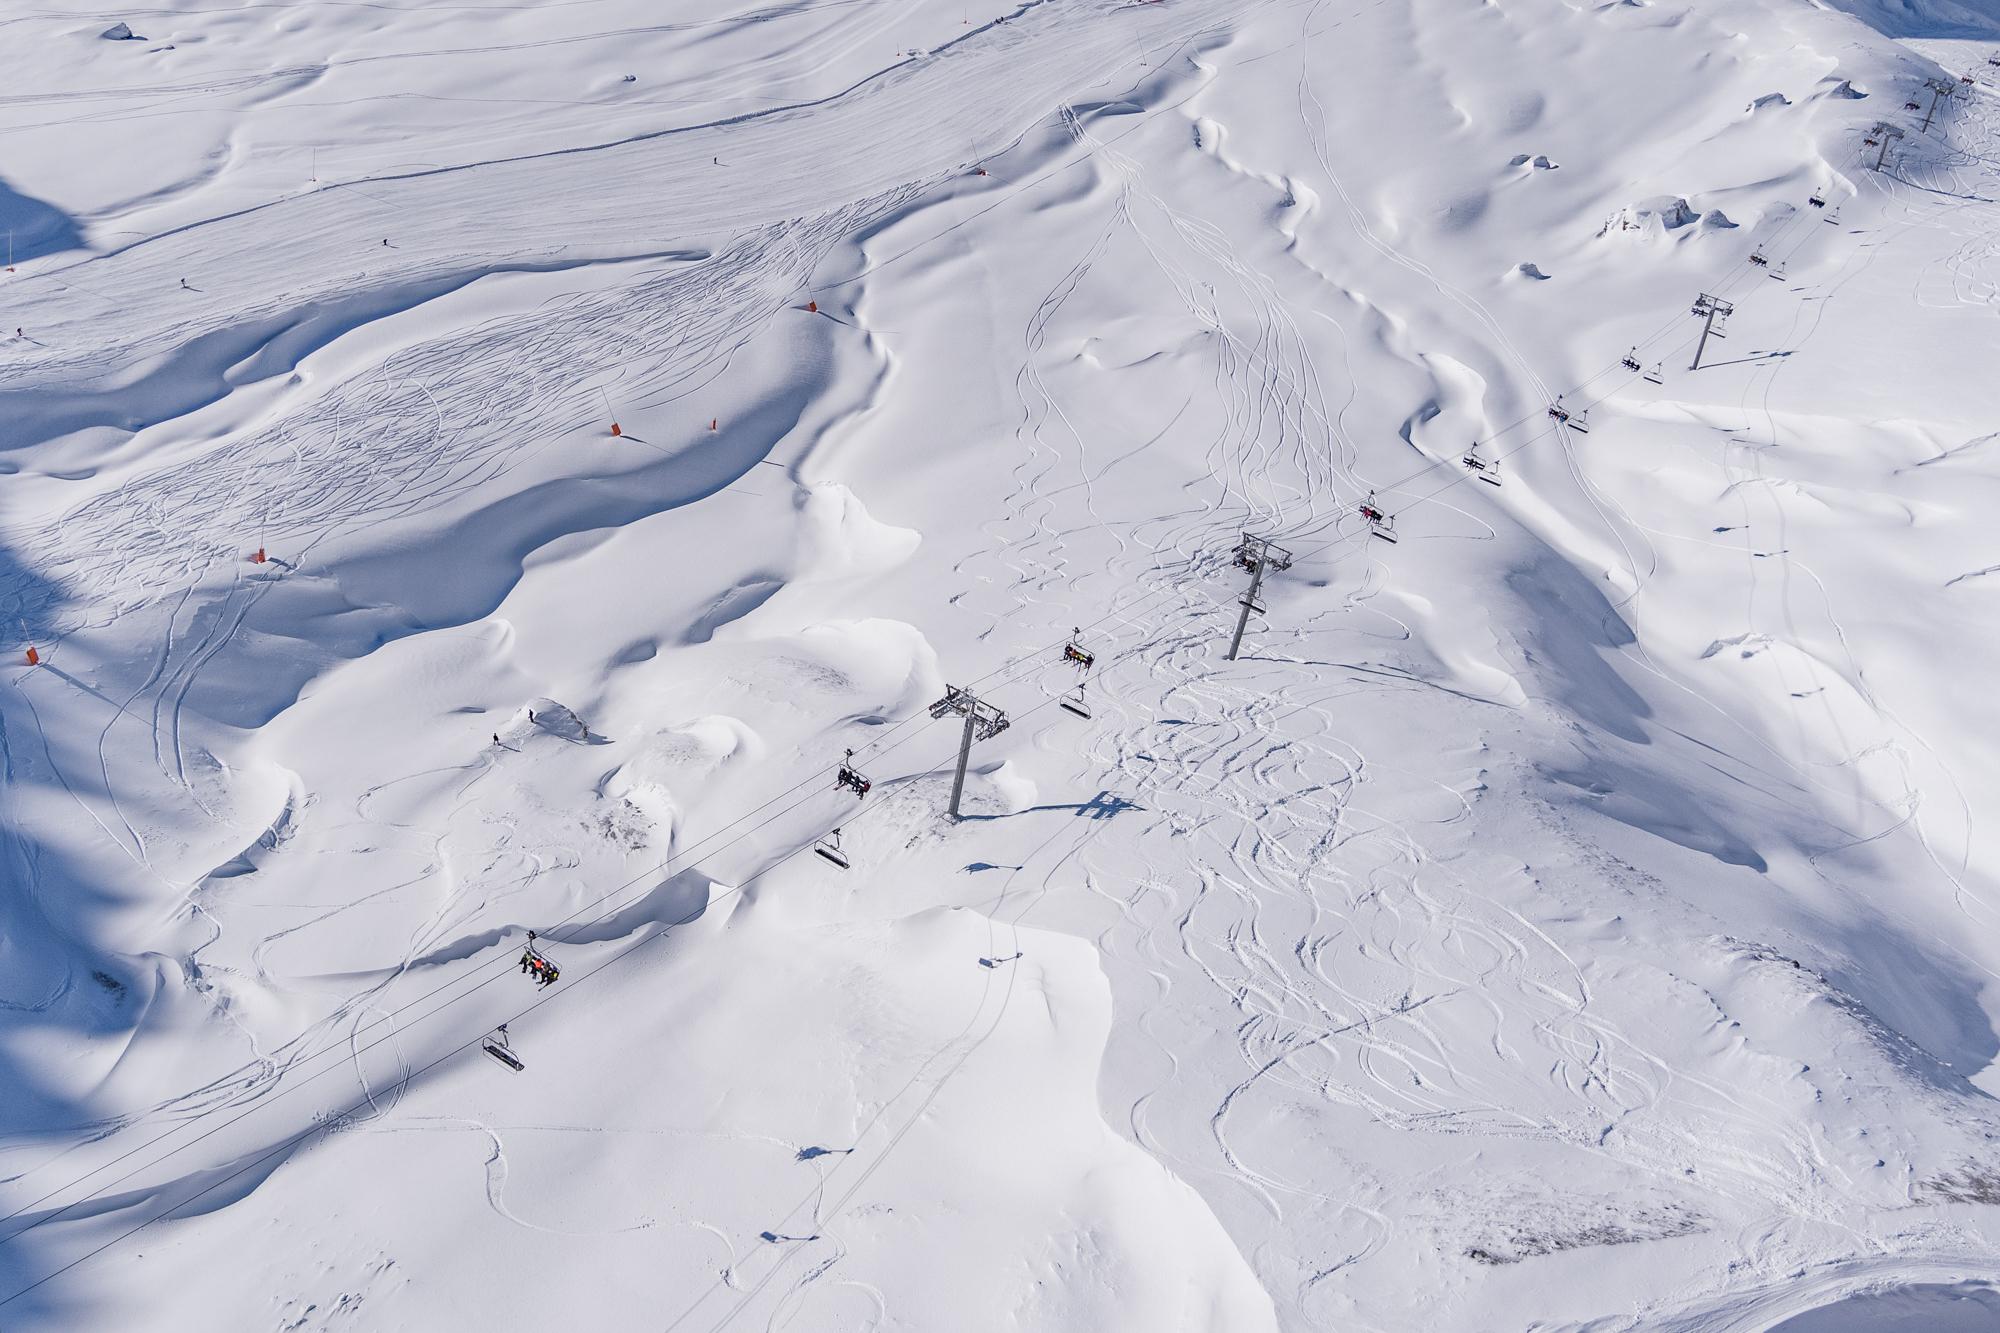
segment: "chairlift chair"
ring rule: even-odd
[[[1636,355],[1635,347],[1621,358],[1621,364],[1624,369],[1635,372],[1641,370],[1641,364]]]
[[[1385,540],[1393,544],[1398,540],[1393,529],[1393,516],[1385,515],[1374,502],[1374,492],[1370,491],[1369,499],[1360,506],[1359,511],[1369,522],[1371,535]]]
[[[1904,106],[1904,110],[1909,111],[1916,111],[1921,109],[1920,104],[1915,101],[1907,101]]]
[[[1663,363],[1656,363],[1653,367],[1643,375],[1644,381],[1657,385],[1664,384]]]
[[[532,977],[540,986],[552,985],[560,978],[560,972],[555,963],[536,946],[537,934],[530,930],[520,963],[521,970]]]
[[[1578,409],[1573,411],[1562,406],[1561,397],[1548,408],[1548,415],[1559,423],[1579,433],[1589,433],[1586,410]]]
[[[1059,706],[1066,711],[1085,719],[1091,718],[1092,714],[1085,696],[1085,684],[1080,681],[1074,690],[1063,695],[1059,700]]]
[[[851,869],[851,863],[841,848],[841,829],[835,828],[827,836],[816,841],[813,847],[814,853],[843,870]]]
[[[1809,205],[1816,208],[1825,209],[1827,202],[1822,191],[1816,190],[1809,199]]]
[[[526,1066],[512,1051],[506,1023],[501,1024],[494,1033],[482,1040],[482,1050],[517,1072],[523,1072]]]
[[[1463,465],[1475,474],[1480,480],[1497,487],[1501,485],[1500,462],[1497,458],[1490,462],[1478,456],[1476,442],[1462,460]]]
[[[858,799],[865,797],[872,788],[872,783],[850,763],[855,752],[848,748],[845,760],[839,764],[836,779],[836,789],[848,789],[853,791]]]
[[[1769,260],[1760,247],[1749,257],[1749,262],[1754,265],[1761,267],[1767,267],[1769,264]]]
[[[1080,645],[1080,627],[1073,629],[1072,639],[1066,644],[1063,654],[1064,660],[1077,666],[1080,670],[1087,671],[1094,667],[1095,655]]]

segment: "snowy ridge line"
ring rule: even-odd
[[[714,237],[749,227],[767,227],[838,201],[852,201],[916,180],[963,173],[962,154],[940,145],[967,141],[976,161],[981,145],[1013,137],[1015,126],[1039,123],[1065,89],[1118,70],[1126,31],[1178,42],[1186,32],[1215,29],[1214,1],[1165,7],[1122,5],[1106,0],[1056,6],[1032,0],[1002,27],[989,24],[922,56],[901,59],[818,111],[768,115],[707,137],[747,136],[761,161],[796,150],[799,125],[830,135],[886,109],[937,130],[919,141],[892,138],[855,159],[825,158],[842,166],[831,178],[788,173],[771,177],[753,194],[734,190],[651,214],[649,224],[601,202],[601,181],[651,179],[665,163],[693,164],[704,136],[673,138],[667,131],[589,150],[562,149],[516,161],[497,159],[437,180],[434,173],[377,181],[367,190],[311,191],[268,204],[291,231],[325,237],[378,235],[385,219],[407,232],[392,267],[364,271],[362,288],[349,275],[301,278],[246,239],[274,218],[235,215],[194,225],[217,227],[211,239],[178,228],[155,250],[115,252],[106,279],[147,300],[127,307],[117,348],[87,327],[56,279],[22,310],[32,324],[62,333],[34,363],[0,364],[0,383],[45,386],[185,346],[192,338],[254,334],[267,319],[288,319],[301,303],[396,298],[414,283],[457,282],[495,264],[562,267],[658,251],[660,234]],[[240,246],[246,258],[233,270],[234,301],[202,300],[195,309],[168,295],[179,262]],[[467,200],[440,212],[437,193],[505,196],[521,201],[570,200],[558,207],[490,209]],[[1033,78],[969,79],[966,75],[1015,60],[1028,51]],[[1132,14],[1130,23],[1076,25],[1115,9]],[[950,97],[957,114],[943,114],[933,103]],[[970,92],[987,98],[977,106],[963,103]]]
[[[295,472],[301,463],[298,433],[331,423],[333,445],[337,447],[346,415],[358,409],[362,418],[418,420],[418,407],[399,401],[419,394],[430,401],[429,419],[437,423],[447,419],[424,381],[438,352],[498,338],[508,333],[507,317],[495,316],[444,344],[423,344],[393,356],[374,373],[335,387],[330,402],[304,409],[193,465],[213,472],[218,464],[235,460],[246,473],[289,451]],[[786,277],[753,266],[748,273],[737,273],[727,265],[749,262],[763,249],[789,245],[790,258],[811,260],[812,234],[799,241],[793,233],[803,230],[810,233],[865,231],[871,221],[949,180],[955,172],[946,169],[890,189],[875,197],[818,214],[743,232],[700,262],[684,270],[667,272],[643,285],[643,290],[658,289],[664,299],[672,299],[681,286],[715,282],[714,266],[724,265],[720,280],[742,287],[764,276]],[[243,511],[241,482],[229,486],[229,503],[224,514],[215,514],[207,503],[193,506],[217,519],[216,527],[275,524],[314,533],[299,550],[301,556],[330,538],[343,538],[384,521],[411,490],[410,475],[384,478],[395,483],[393,492],[370,498],[377,512],[321,517],[322,502],[308,501],[299,507],[278,498]],[[121,523],[134,502],[178,511],[190,507],[174,493],[177,484],[166,475],[142,477],[126,487],[86,501],[60,519],[63,536],[52,543],[59,550],[69,550],[53,568],[64,569],[90,557],[75,548],[93,541],[100,549],[109,543],[102,533],[107,523]],[[490,480],[490,469],[517,465],[520,454],[512,451],[504,465],[491,460],[492,448],[466,439],[455,429],[446,436],[453,445],[442,460],[431,447],[421,451],[422,464],[405,463],[401,470],[436,484],[436,492],[460,493],[476,481]],[[31,617],[58,648],[69,632],[55,615],[45,627],[40,624],[51,597],[46,594],[34,600],[24,593],[14,603],[12,614]],[[646,384],[646,395],[634,401],[649,406],[681,396],[667,391],[711,370],[711,362],[672,370],[669,384]],[[208,565],[227,554],[234,559],[233,545],[208,538],[206,531],[195,531],[175,546],[191,546],[203,552]],[[1055,177],[1089,160],[1089,152],[1046,169],[1014,185],[1030,185]],[[574,425],[594,414],[578,406],[592,390],[581,386],[570,395],[565,423]],[[821,291],[848,285],[905,256],[891,255]],[[584,302],[558,308],[587,318],[591,311],[624,309],[615,301],[608,305]],[[488,391],[514,411],[513,425],[520,424],[516,393],[505,384]],[[1198,87],[1152,109],[1146,121],[1182,105],[1199,92]],[[1212,26],[1176,40],[1172,51],[1178,55],[1216,29]],[[153,598],[136,591],[112,615],[152,603]],[[317,468],[326,465],[328,449],[309,449],[303,457]],[[810,286],[808,273],[793,275],[788,291],[801,292]],[[174,581],[174,575],[163,570],[158,578],[138,581],[158,586]],[[721,341],[740,342],[740,329],[725,329]],[[1113,141],[1138,131],[1141,125],[1132,125],[1113,137]],[[631,320],[634,328],[651,328],[654,320]],[[1033,130],[1029,129],[1001,149],[1004,153]],[[1003,195],[981,211],[999,207],[1006,201]],[[751,318],[754,326],[771,317],[767,314]],[[406,435],[407,427],[392,424],[390,428]],[[412,358],[422,363],[414,368],[406,365]],[[657,446],[641,441],[646,447],[665,453]],[[91,614],[80,609],[69,616]]]
[[[893,73],[990,33],[999,25],[990,20],[934,48],[878,68],[848,86],[818,98],[770,106],[725,117],[593,143],[398,173],[390,173],[323,185],[312,194],[372,186],[433,178],[486,168],[591,154],[708,130],[721,130],[833,105]],[[280,198],[182,224],[118,247],[33,274],[29,278],[51,278],[97,260],[123,254],[192,230],[253,215],[291,201]],[[1017,17],[1048,4],[1051,0],[1021,0],[1006,17]],[[268,71],[266,76],[280,76],[296,71]]]
[[[580,923],[575,920],[581,913],[609,901],[641,881],[659,873],[683,858],[692,856],[697,848],[706,848],[702,855],[709,855],[737,844],[779,818],[803,806],[809,798],[796,801],[769,815],[754,825],[717,846],[706,846],[723,834],[812,782],[814,778],[808,777],[779,793],[659,864],[632,877],[600,897],[582,905],[556,923],[558,927],[571,924],[596,925],[630,903],[614,903],[596,916]],[[38,1218],[0,1240],[0,1247],[77,1207],[100,1196],[104,1190],[128,1180],[138,1172],[157,1165],[182,1150],[205,1139],[215,1133],[232,1126],[259,1109],[273,1104],[292,1090],[314,1080],[331,1069],[344,1067],[337,1065],[314,1072],[285,1086],[268,1098],[264,1098],[245,1108],[235,1117],[202,1133],[195,1138],[169,1149],[158,1158],[79,1198],[50,1213]],[[51,1190],[32,1202],[17,1207],[12,1211],[0,1217],[0,1221],[10,1220],[102,1172],[163,1141],[185,1128],[194,1126],[225,1108],[219,1106],[210,1111],[206,1111],[178,1122],[154,1138],[70,1181]],[[404,1002],[392,1010],[382,1011],[349,1034],[351,1040],[367,1030],[388,1023],[426,1001],[478,976],[479,972],[475,971],[458,976]],[[1012,671],[1028,656],[1044,656],[1059,644],[1068,640],[1066,635],[1038,649],[1032,650],[970,682],[973,686],[982,684],[1005,672],[1013,672],[997,688],[1003,688],[1056,663],[1043,663],[1021,671]],[[882,750],[877,751],[877,755],[885,755],[914,739],[936,721],[923,713],[917,713],[897,724],[888,732],[857,750],[857,754],[881,745],[895,732],[915,722],[923,723],[918,730]],[[1133,599],[1124,606],[1116,608],[1092,623],[1093,627],[1180,588],[1178,583],[1170,583]],[[418,1016],[429,1017],[473,994],[500,977],[496,975],[485,978],[461,994]],[[341,1053],[339,1048],[329,1046],[288,1066],[288,1070],[326,1055]],[[1026,717],[1057,701],[1060,696],[1050,696],[1016,715]],[[18,1180],[25,1179],[76,1149],[66,1150],[41,1166],[14,1178]],[[371,1049],[394,1036],[393,1031],[389,1037],[380,1038],[348,1053],[350,1057]],[[512,959],[497,957],[479,970],[490,970],[504,963],[511,967]],[[766,870],[784,862],[793,853],[789,853]],[[730,895],[726,894],[709,902],[721,901]],[[742,885],[730,893],[741,892]],[[690,920],[695,919],[702,913],[698,911]],[[671,925],[687,924],[682,920]]]
[[[261,1153],[193,1193],[176,1201],[152,1216],[131,1227],[0,1299],[1,1308],[123,1242],[151,1225],[265,1164],[277,1160],[316,1134],[326,1131],[328,1124],[313,1124],[281,1141],[278,1145]],[[682,918],[658,924],[653,932],[582,975],[563,991],[550,991],[539,996],[505,1021],[506,1026],[514,1024],[548,1003],[573,990],[591,977],[599,975],[640,951],[648,944],[668,936],[675,930],[699,920],[715,905],[738,895],[767,874],[811,849],[812,843],[808,841],[783,854],[738,885],[707,899],[697,908]],[[257,1110],[273,1104],[287,1092],[314,1080],[331,1070],[322,1068],[250,1107],[234,1118],[210,1129],[188,1142],[177,1145],[151,1162],[135,1168],[124,1176],[32,1222],[0,1241],[0,1246],[4,1246],[83,1203],[100,1198],[104,1191],[126,1181],[139,1172],[162,1162],[208,1137],[235,1124]],[[477,1046],[483,1038],[475,1037],[466,1042],[450,1047],[422,1065],[406,1071],[393,1087],[400,1089],[445,1061]],[[481,981],[471,989],[430,1011],[434,1014],[500,979],[494,976]],[[358,1056],[385,1042],[394,1040],[398,1033],[393,1031],[364,1045],[350,1048],[350,1058]],[[920,735],[937,720],[919,713],[905,722],[924,719],[924,725],[889,749],[897,748]],[[769,817],[731,841],[738,841],[805,802],[801,800]],[[1059,701],[1059,697],[1052,696],[1020,712],[1017,717],[1028,717]],[[886,800],[858,811],[844,825],[849,825],[887,806]],[[1106,667],[1100,677],[1137,658],[1127,655]],[[178,1126],[137,1149],[156,1143],[177,1130]],[[181,1124],[192,1125],[211,1113],[204,1113]],[[1177,586],[1170,585],[1147,596],[1154,597]],[[936,769],[949,760],[949,754],[944,760],[924,771]],[[364,1100],[372,1100],[374,1094],[370,1091],[364,1095]],[[997,673],[991,671],[982,681]],[[391,1014],[377,1021],[387,1021]]]

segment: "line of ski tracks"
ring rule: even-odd
[[[1361,686],[1271,658],[1221,671],[1201,612],[1213,610],[1194,578],[1236,518],[1292,525],[1343,511],[1344,445],[1315,377],[1285,367],[1313,365],[1295,328],[1257,276],[1207,244],[1205,230],[1141,188],[1135,168],[1101,153],[1126,187],[1104,230],[1037,308],[1024,339],[1020,465],[1008,515],[987,529],[1009,604],[1041,605],[1068,589],[1065,538],[1097,527],[1095,507],[1065,508],[1063,454],[1083,448],[1037,364],[1062,309],[1121,226],[1137,234],[1189,310],[1218,327],[1217,388],[1228,417],[1206,460],[1225,484],[1223,504],[1135,525],[1111,569],[1115,584],[1161,594],[1166,606],[1144,613],[1141,641],[1117,649],[1144,657],[1149,676],[1100,704],[1089,761],[1146,814],[1121,817],[1084,848],[1085,883],[1117,909],[1098,943],[1119,991],[1124,1025],[1153,1046],[1152,1076],[1113,1089],[1135,1140],[1205,1189],[1229,1179],[1252,1194],[1270,1221],[1266,1236],[1236,1239],[1302,1309],[1317,1287],[1389,1244],[1392,1181],[1366,1178],[1328,1154],[1290,1150],[1272,1118],[1301,1108],[1366,1118],[1406,1132],[1542,1138],[1597,1148],[1664,1180],[1696,1163],[1784,1213],[1814,1215],[1819,1164],[1811,1143],[1769,1133],[1780,1108],[1666,1063],[1604,1013],[1587,972],[1549,933],[1432,854],[1417,829],[1447,829],[1472,815],[1457,791],[1413,779],[1340,740],[1343,705],[1380,706]],[[1260,326],[1248,337],[1226,329],[1205,272],[1233,282]],[[1215,1029],[1232,1033],[1236,1071],[1182,1058]],[[1142,232],[1134,215],[1141,206],[1169,217],[1166,241]],[[1206,1106],[1206,1142],[1186,1131],[1192,1106]],[[1746,1145],[1718,1160],[1717,1141]]]

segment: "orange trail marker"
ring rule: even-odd
[[[817,313],[818,311],[816,300],[809,300],[807,308],[808,312]]]
[[[718,428],[718,424],[719,418],[711,418],[710,428],[711,432],[715,432]]]
[[[38,651],[33,645],[29,645],[26,651],[25,658],[26,664],[31,666],[39,664],[40,660]]]
[[[622,429],[619,423],[614,420],[611,424],[610,434],[614,437],[618,437],[622,436]]]
[[[264,547],[260,546],[251,557],[251,563],[260,564],[267,562],[267,555]]]

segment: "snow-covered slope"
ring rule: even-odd
[[[1978,1317],[2000,1281],[2000,854],[1982,828],[2000,793],[1995,618],[2000,260],[2000,17],[1988,3],[1359,0],[1038,0],[1002,12],[911,0],[730,6],[593,0],[499,8],[309,5],[10,15],[0,29],[0,222],[15,240],[0,319],[0,613],[19,639],[0,689],[0,1328],[440,1329],[532,1318],[603,1328],[1251,1330],[1850,1327],[1855,1319]],[[961,722],[930,707],[965,686],[1011,721],[974,749],[962,820],[946,817]],[[1245,533],[1278,542],[1233,662]],[[562,975],[541,989],[520,964],[531,930]],[[1697,355],[1699,296],[1733,311]],[[480,1049],[502,1023],[519,1072]],[[834,787],[848,749],[868,795]],[[848,871],[812,851],[837,826]]]

